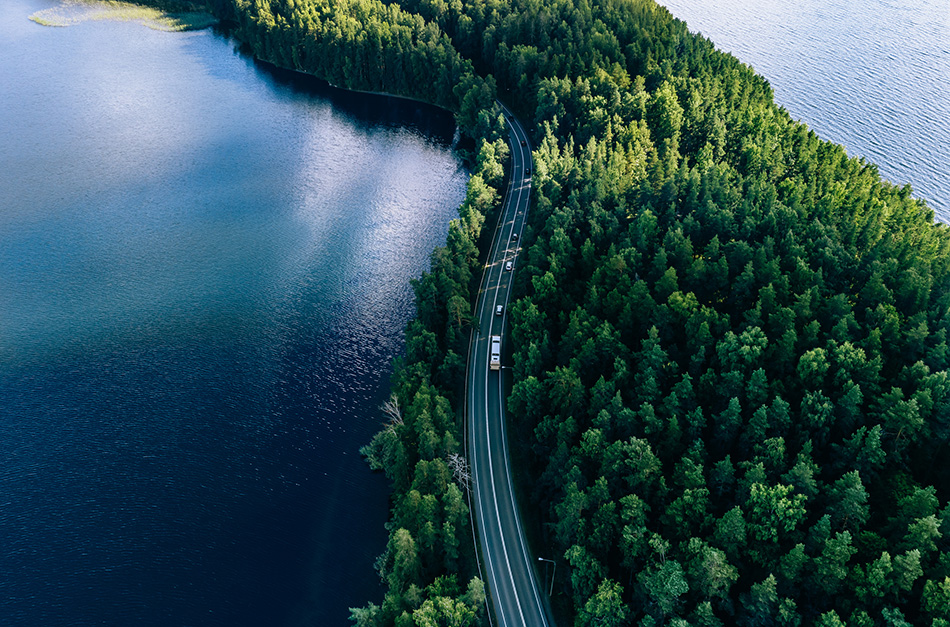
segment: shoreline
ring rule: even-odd
[[[209,12],[198,11],[175,13],[156,8],[119,0],[65,0],[58,6],[40,10],[30,15],[28,19],[42,26],[53,27],[66,27],[92,21],[136,22],[150,29],[165,32],[182,32],[203,30],[217,25],[221,22]]]

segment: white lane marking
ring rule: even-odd
[[[486,413],[485,428],[489,470],[491,482],[491,494],[494,505],[495,520],[508,574],[508,579],[510,583],[510,589],[514,596],[514,600],[523,624],[526,624],[518,593],[517,587],[508,552],[502,523],[501,523],[497,492],[495,488],[495,468],[491,443],[490,422],[487,418],[489,414],[488,395],[488,377],[486,372],[485,387],[485,409]]]
[[[531,586],[531,590],[538,612],[543,624],[547,625],[547,618],[544,611],[536,579],[533,575],[532,564],[529,559],[526,541],[515,501],[512,474],[510,468],[510,459],[506,456],[504,462],[505,479],[508,485],[511,504],[518,536],[519,551]],[[502,417],[501,424],[505,424],[503,381],[499,375],[499,409]],[[515,210],[520,206],[523,192],[530,194],[530,182],[518,187],[518,198],[515,204]],[[526,147],[522,147],[516,133],[513,139],[519,147],[519,156],[527,163],[531,163],[524,155]],[[503,428],[501,434],[504,451],[508,452],[507,434]],[[510,281],[504,301],[508,303],[510,291]],[[512,221],[512,232],[514,232],[514,224],[517,220],[517,214]],[[509,235],[509,245],[511,240]]]
[[[498,496],[495,484],[495,463],[491,444],[492,440],[488,398],[489,389],[488,380],[488,371],[485,375],[485,391],[484,395],[485,411],[485,437],[491,488],[491,496],[493,500],[498,537],[500,541],[510,584],[510,591],[514,595],[514,599],[522,624],[527,625],[524,615],[510,559],[502,523],[500,517],[500,511],[498,503]],[[497,303],[500,290],[501,277],[500,276],[495,288],[493,303]],[[505,214],[510,213],[512,197],[509,189],[508,201]],[[515,211],[520,203],[522,190],[517,188],[518,199],[514,205]],[[515,177],[510,177],[512,183]],[[499,382],[502,377],[499,372]]]
[[[489,259],[495,259],[503,239],[504,223],[507,222],[508,214],[513,210],[511,234],[513,233],[518,220],[519,209],[525,194],[530,194],[530,183],[522,180],[518,187],[514,189],[514,176],[509,179],[509,188],[506,194],[507,200],[506,207],[499,219],[499,223],[496,227],[499,236],[493,239]],[[511,477],[509,461],[505,458],[504,467],[515,519],[521,553],[537,604],[538,610],[543,622],[547,624],[545,615],[540,603],[536,581],[527,558],[527,550],[525,545],[523,533],[514,503],[514,494]],[[501,542],[517,607],[522,620],[526,620],[520,603],[511,565],[501,524],[498,506],[498,499],[494,479],[494,464],[491,446],[487,446],[490,481],[493,501],[495,506],[496,520],[498,524],[498,532]],[[483,481],[479,481],[476,473],[477,495],[480,525],[483,537],[488,538],[485,508],[485,494],[483,494]],[[484,272],[480,282],[478,298],[481,302],[481,306],[478,310],[480,319],[485,316],[486,294],[483,290],[487,275],[489,285],[492,285],[491,270],[486,273]],[[486,442],[490,443],[491,439],[488,417],[488,380],[489,372],[484,368],[485,393],[484,400],[485,404]],[[499,591],[498,581],[493,564],[490,551],[486,551],[486,559],[489,563],[494,590]],[[524,161],[530,163],[530,159],[525,157],[526,148],[521,146],[517,133],[513,133],[514,137],[513,141],[518,147],[518,156]],[[507,625],[507,618],[501,608],[501,600],[496,592],[495,597],[496,612]],[[501,274],[494,288],[495,292],[492,299],[493,309],[497,304],[501,289]],[[499,374],[499,404],[502,417],[504,416],[504,410],[501,404],[503,402],[501,374]],[[511,287],[511,280],[506,287],[505,302],[508,303]],[[476,428],[473,420],[470,426],[474,443],[476,440]],[[507,440],[503,429],[501,437],[503,444],[503,449],[507,451]],[[473,449],[473,467],[477,460],[477,445]],[[474,390],[474,382],[477,375],[477,368],[473,368],[472,376]],[[506,251],[510,248],[511,238],[509,233]],[[489,329],[494,323],[494,319],[490,317]],[[471,395],[471,403],[475,404],[475,396]],[[497,260],[489,264],[494,266]],[[471,410],[475,407],[470,405]],[[476,415],[473,410],[472,415]]]
[[[487,528],[484,523],[487,518],[485,511],[485,498],[483,494],[483,482],[479,476],[477,431],[474,419],[470,423],[473,444],[472,451],[472,467],[475,473],[475,490],[480,530],[483,543],[487,543]],[[496,614],[504,627],[508,624],[504,612],[500,611],[498,594],[499,584],[491,551],[485,546],[484,556],[487,563],[487,568],[491,582],[492,597],[496,610]],[[475,416],[476,403],[474,394],[471,396],[470,403],[471,416]],[[473,391],[478,374],[474,367],[472,377]],[[485,376],[485,385],[487,388],[487,372],[482,372]]]

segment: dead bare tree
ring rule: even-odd
[[[380,408],[389,419],[386,428],[391,431],[395,431],[396,427],[404,424],[398,397],[394,391],[388,400],[381,405]]]
[[[448,456],[449,466],[453,473],[453,476],[460,486],[468,491],[471,480],[471,474],[469,465],[465,457],[457,453],[453,453]]]

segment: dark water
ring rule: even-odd
[[[825,139],[844,145],[850,155],[863,157],[877,164],[883,176],[897,184],[911,183],[917,197],[924,198],[942,221],[950,222],[950,4],[945,0],[746,0],[659,0],[673,15],[686,21],[692,31],[700,31],[718,46],[753,66],[773,87],[777,102]]]
[[[454,125],[449,114],[404,101],[339,92],[256,64],[213,31],[168,34],[127,23],[97,22],[62,28],[45,28],[26,20],[32,12],[54,5],[47,0],[3,0],[0,4],[0,366],[0,625],[35,626],[81,625],[344,625],[350,608],[382,597],[372,560],[384,550],[387,488],[381,476],[371,474],[357,452],[377,428],[393,357],[402,350],[402,329],[412,311],[410,279],[423,271],[463,197],[466,174],[450,150]]]

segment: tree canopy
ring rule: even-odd
[[[562,557],[554,600],[576,625],[950,625],[950,467],[941,463],[950,435],[947,334],[950,318],[950,232],[910,190],[881,180],[876,167],[821,139],[774,103],[769,83],[649,0],[211,0],[215,9],[263,59],[315,74],[341,86],[419,97],[455,111],[462,129],[476,139],[478,158],[459,220],[432,259],[432,270],[415,283],[418,317],[407,328],[407,354],[394,379],[399,411],[363,452],[394,483],[392,535],[378,568],[390,587],[383,604],[353,611],[357,624],[474,624],[485,589],[471,576],[471,539],[459,531],[467,512],[461,494],[458,400],[481,228],[497,201],[506,153],[492,102],[497,92],[526,121],[534,140],[533,200],[510,315],[515,377],[508,414],[526,450],[529,496],[542,514],[540,537]]]

